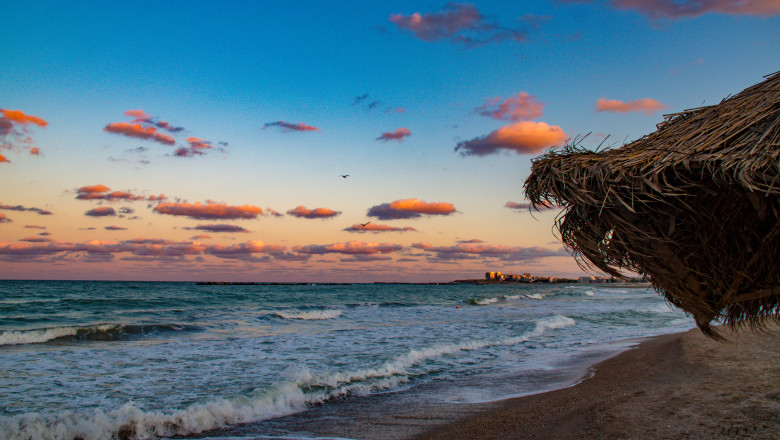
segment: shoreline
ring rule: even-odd
[[[727,342],[711,341],[696,328],[686,332],[652,337],[627,350],[596,364],[588,375],[574,385],[552,391],[505,400],[457,420],[433,426],[421,434],[409,437],[416,440],[505,439],[689,438],[731,439],[735,438],[780,439],[780,344],[780,326],[772,324],[762,333],[722,331]]]

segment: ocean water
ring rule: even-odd
[[[582,371],[571,367],[590,353],[627,348],[631,339],[692,329],[693,320],[667,305],[654,291],[640,288],[553,284],[454,285],[380,284],[310,285],[199,285],[191,283],[38,281],[0,281],[0,439],[58,439],[161,438],[199,433],[217,428],[305,413],[312,408],[358,401],[385,392],[397,400],[461,403],[485,402],[570,385]]]

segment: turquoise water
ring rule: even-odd
[[[405,284],[297,285],[203,285],[180,283],[35,281],[0,281],[0,437],[10,439],[60,439],[153,438],[196,433],[219,427],[270,419],[306,411],[313,405],[355,399],[372,394],[392,392],[398,400],[424,391],[428,400],[447,402],[489,401],[561,386],[560,371],[567,361],[596,350],[625,346],[624,340],[691,329],[693,320],[671,308],[652,290],[591,285],[427,285]]]

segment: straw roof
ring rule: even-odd
[[[577,142],[550,151],[532,161],[532,172],[525,183],[525,194],[534,205],[559,205],[565,208],[556,221],[562,240],[583,267],[596,268],[619,277],[623,270],[644,274],[668,301],[693,316],[700,330],[713,337],[718,337],[711,324],[718,321],[737,327],[744,323],[752,328],[760,327],[767,319],[780,319],[780,71],[767,76],[765,80],[716,105],[697,108],[666,116],[657,131],[619,148],[596,152],[580,148]]]

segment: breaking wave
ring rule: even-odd
[[[307,406],[350,395],[363,395],[379,390],[394,388],[412,379],[410,368],[427,360],[463,351],[469,351],[494,346],[519,344],[538,336],[548,330],[574,325],[574,320],[568,317],[557,315],[538,320],[533,329],[519,336],[492,340],[475,340],[411,350],[388,361],[376,368],[351,371],[313,374],[304,366],[292,372],[289,379],[265,389],[257,389],[245,394],[223,398],[217,398],[178,410],[160,411],[145,411],[129,403],[117,409],[108,411],[96,410],[89,414],[66,412],[55,415],[32,413],[8,417],[0,417],[0,430],[8,440],[65,440],[140,439],[179,435],[195,434],[224,426],[278,417],[305,410]]]
[[[337,309],[329,309],[327,310],[301,311],[289,312],[278,311],[273,313],[274,316],[284,319],[293,320],[320,320],[335,319],[342,315],[342,311]]]
[[[14,331],[7,331],[0,333],[0,346],[43,343],[57,341],[103,341],[118,340],[125,336],[157,333],[161,332],[192,331],[202,330],[199,326],[172,324],[124,325],[120,324],[101,324],[90,326],[70,326]]]

